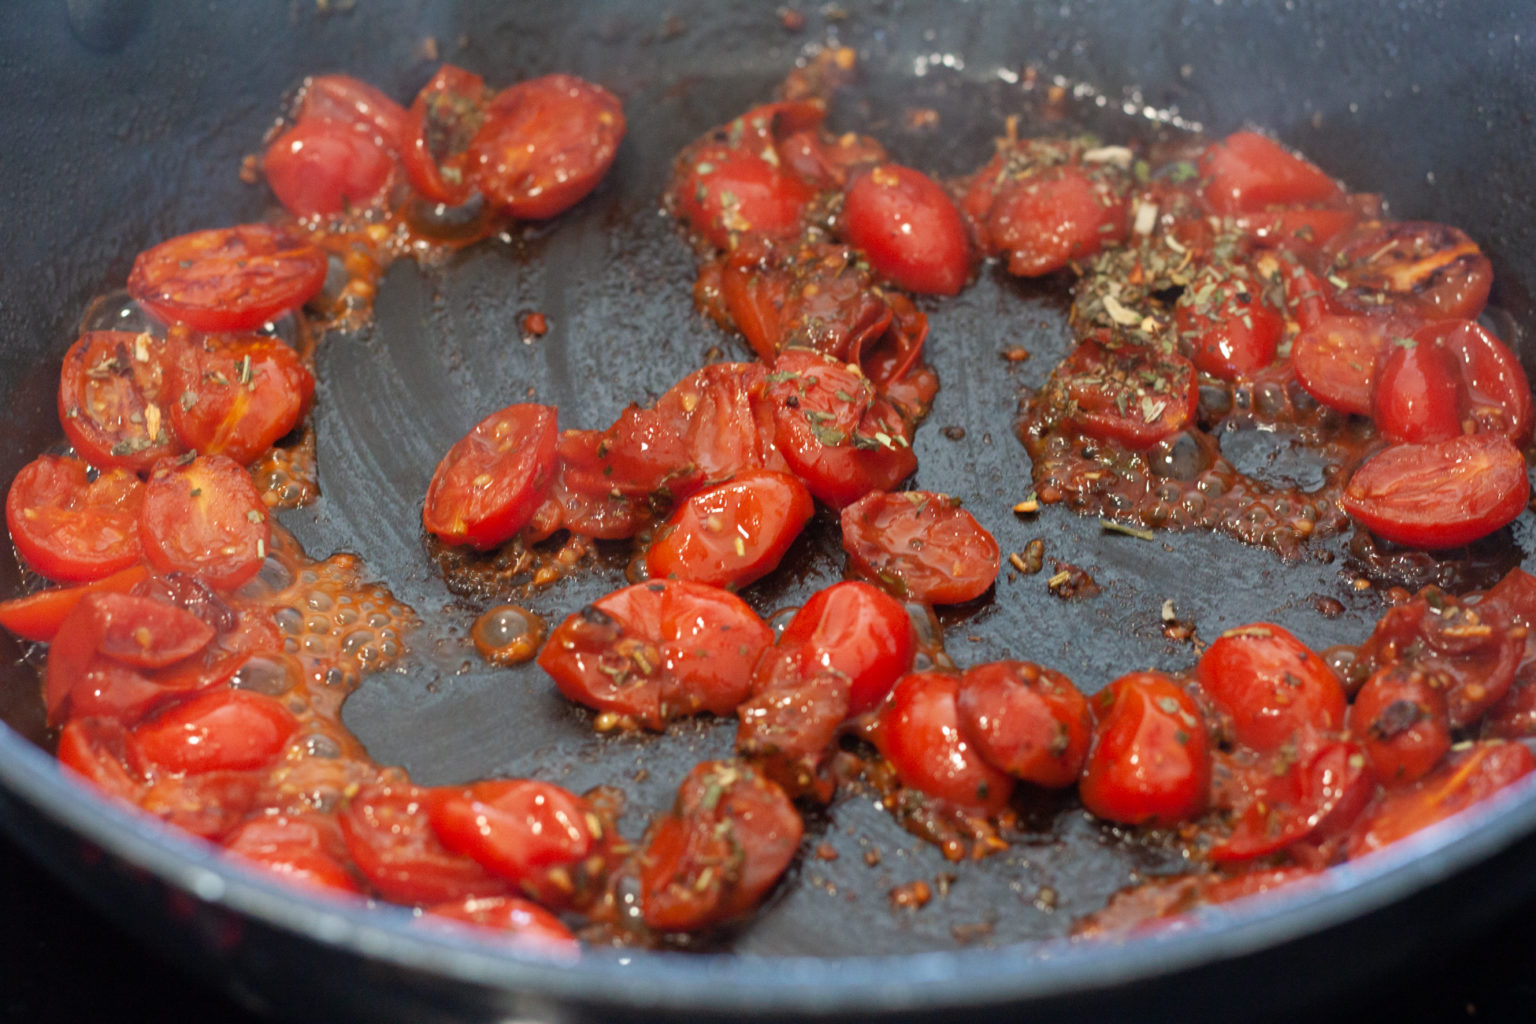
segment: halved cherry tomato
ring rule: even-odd
[[[1462,434],[1460,371],[1456,358],[1447,348],[1431,341],[1399,340],[1381,364],[1374,383],[1372,417],[1383,437],[1394,443],[1419,443],[1449,439]]]
[[[145,488],[133,473],[120,468],[104,470],[91,481],[87,464],[79,459],[44,455],[23,467],[13,480],[6,498],[6,522],[17,551],[36,572],[56,582],[92,581],[128,568],[141,558],[138,521]]]
[[[402,150],[406,132],[407,110],[372,85],[347,75],[330,74],[311,77],[305,82],[294,115],[295,122],[314,117],[342,122],[367,132],[396,154]]]
[[[828,763],[838,731],[850,715],[850,680],[832,669],[818,671],[792,658],[780,658],[777,650],[765,656],[779,671],[758,675],[752,696],[738,707],[737,753],[746,758],[794,798],[807,797],[824,803],[830,800],[837,787]],[[810,675],[802,677],[798,672],[809,667]]]
[[[251,691],[233,689],[200,694],[172,707],[137,726],[130,734],[131,751],[157,769],[176,774],[198,774],[217,771],[241,771],[267,767],[280,755],[298,726],[298,721],[279,700]]]
[[[357,893],[360,889],[349,868],[349,860],[339,827],[334,818],[316,813],[295,815],[279,814],[251,818],[223,838],[224,847],[244,860],[286,880],[303,885],[340,892]]]
[[[1205,724],[1194,701],[1172,676],[1147,670],[1120,677],[1090,698],[1097,719],[1093,742],[1078,789],[1084,806],[1103,819],[1130,825],[1171,826],[1195,817],[1206,805],[1211,774],[1211,758]]]
[[[612,844],[612,829],[604,826],[589,802],[552,783],[526,779],[480,781],[465,787],[443,787],[433,790],[426,799],[429,820],[438,837],[449,850],[468,856],[547,906],[564,906],[596,895],[606,877],[605,855]]]
[[[982,170],[968,194],[966,205],[978,219],[987,251],[1006,256],[1009,273],[1032,278],[1061,269],[1072,261],[1093,256],[1108,244],[1120,243],[1127,234],[1127,206],[1123,188],[1076,165],[1062,165],[1036,170],[1015,179],[1000,171],[988,173],[997,161]]]
[[[954,497],[920,490],[900,492],[872,492],[842,510],[841,517],[842,544],[853,569],[891,589],[903,599],[932,604],[957,604],[980,597],[993,585],[1000,567],[1000,549],[995,539]]]
[[[995,814],[1008,804],[1015,783],[1010,775],[987,761],[967,737],[957,705],[961,682],[958,675],[934,672],[909,673],[896,684],[880,712],[872,738],[877,748],[890,761],[903,785],[973,813]]]
[[[970,271],[970,247],[966,229],[954,202],[938,184],[921,172],[898,164],[883,163],[855,177],[844,198],[842,228],[847,239],[865,253],[875,271],[901,289],[922,294],[958,295]]]
[[[265,772],[220,770],[199,774],[161,776],[151,781],[138,800],[138,807],[174,828],[213,842],[219,842],[241,823],[253,811],[257,796],[265,780]]]
[[[1202,688],[1222,710],[1232,716],[1237,742],[1262,753],[1273,752],[1308,728],[1330,733],[1343,727],[1347,704],[1344,689],[1327,663],[1284,628],[1268,623],[1258,623],[1226,631],[1209,646],[1197,664],[1197,676]]]
[[[112,719],[76,718],[66,722],[60,732],[56,755],[59,762],[105,794],[136,805],[147,786],[146,779],[127,767],[127,729]]]
[[[1335,311],[1332,295],[1338,290],[1315,273],[1299,260],[1282,255],[1278,262],[1278,272],[1284,292],[1286,317],[1302,332],[1310,330]]]
[[[1197,276],[1181,295],[1176,306],[1175,321],[1183,341],[1189,346],[1192,362],[1207,373],[1229,380],[1262,368],[1271,362],[1284,329],[1282,317],[1263,299],[1261,279],[1246,266],[1232,265],[1219,272],[1213,271]]]
[[[214,638],[214,629],[194,614],[178,607],[133,594],[104,592],[93,595],[84,602],[95,617],[100,634],[95,647],[99,653],[127,665],[145,668],[160,668],[189,657],[206,647]]]
[[[777,145],[778,158],[797,176],[817,190],[825,191],[842,190],[853,176],[864,169],[886,161],[886,152],[882,144],[871,136],[850,132],[831,137],[815,129],[805,129],[788,133]]]
[[[186,572],[219,589],[232,589],[254,576],[264,562],[270,537],[268,512],[248,473],[237,463],[223,455],[209,455],[182,462],[164,462],[156,467],[147,484],[140,519],[140,536],[146,557],[160,572]]]
[[[1361,415],[1370,415],[1376,377],[1394,339],[1408,336],[1414,325],[1399,318],[1357,315],[1323,315],[1302,330],[1293,342],[1291,358],[1298,381],[1311,395],[1332,408]]]
[[[66,437],[84,459],[99,467],[118,466],[137,471],[147,470],[159,459],[185,450],[171,428],[170,403],[175,400],[168,378],[168,341],[150,334],[115,331],[96,331],[84,333],[65,354],[60,380],[57,408]]]
[[[616,591],[573,614],[552,632],[537,660],[567,697],[594,709],[630,716],[647,728],[660,729],[670,719],[704,711],[722,715],[730,713],[750,692],[752,667],[772,639],[772,632],[743,601],[721,588],[677,580],[655,580]]]
[[[652,578],[669,577],[731,588],[743,587],[775,569],[787,550],[811,517],[815,508],[810,493],[798,479],[786,473],[747,469],[727,482],[699,491],[683,502],[658,532],[646,554],[647,571]]]
[[[371,206],[385,197],[395,177],[396,157],[375,134],[362,132],[353,123],[312,116],[301,119],[270,142],[262,157],[262,167],[272,192],[288,211],[298,217],[329,216]]]
[[[1062,788],[1075,783],[1088,756],[1094,722],[1089,703],[1066,675],[1028,662],[1004,661],[974,666],[963,673],[955,702],[960,732],[988,763],[1022,780],[1047,788]]]
[[[484,195],[515,218],[543,219],[555,216],[582,199],[597,186],[613,162],[627,126],[619,100],[604,88],[570,75],[555,74],[527,80],[496,93],[485,107],[484,120],[470,143],[465,169]]]
[[[680,434],[686,458],[706,481],[722,481],[747,470],[789,471],[787,464],[775,446],[772,410],[763,395],[768,369],[760,362],[710,364],[684,377],[658,399],[654,408],[657,416],[681,425]]]
[[[1073,426],[1087,434],[1140,450],[1180,431],[1195,420],[1199,403],[1195,370],[1188,360],[1176,354],[1165,354],[1135,346],[1111,347],[1091,338],[1079,344],[1053,372],[1051,386],[1061,394],[1060,406]]]
[[[477,926],[494,931],[517,946],[553,953],[574,953],[580,949],[575,937],[555,915],[532,901],[513,896],[490,896],[486,897],[470,897],[429,906],[423,909],[430,919],[445,919]]]
[[[1481,433],[1424,444],[1396,445],[1382,451],[1363,464],[1348,483],[1340,502],[1348,513],[1380,537],[1413,547],[1435,549],[1460,546],[1493,532],[1518,517],[1531,496],[1526,466],[1518,449],[1503,434]]]
[[[1457,228],[1429,222],[1368,221],[1333,239],[1327,250],[1332,257],[1331,272],[1350,286],[1338,295],[1341,302],[1363,310],[1391,309],[1428,319],[1474,319],[1485,307],[1493,279],[1492,265],[1474,241]]]
[[[1373,674],[1359,692],[1349,714],[1351,730],[1363,746],[1376,777],[1386,784],[1413,781],[1429,773],[1451,748],[1450,723],[1442,691],[1444,680],[1407,662],[1390,665]]]
[[[403,165],[413,188],[427,201],[457,207],[472,197],[476,186],[470,163],[469,146],[484,121],[484,82],[481,77],[450,64],[443,64],[416,96],[407,114],[404,129]]]
[[[1203,179],[1202,192],[1212,210],[1220,214],[1255,213],[1276,205],[1290,206],[1344,199],[1343,190],[1320,169],[1265,136],[1249,131],[1241,131],[1209,146],[1197,159],[1197,166]]]
[[[283,229],[260,223],[194,232],[173,238],[139,254],[131,270],[127,284],[130,295],[156,318],[202,331],[242,331],[256,328],[279,315],[302,305],[318,292],[327,277],[328,261],[325,251]]]
[[[1307,252],[1322,247],[1332,239],[1355,225],[1361,217],[1355,209],[1332,207],[1290,207],[1236,215],[1231,222],[1258,246],[1272,249]]]
[[[427,804],[432,791],[410,784],[404,777],[385,777],[360,789],[337,814],[345,844],[357,868],[382,897],[406,904],[437,904],[469,897],[505,896],[510,888],[507,880],[492,874],[474,860],[446,849],[430,825]]]
[[[704,145],[684,156],[687,162],[676,170],[672,191],[678,214],[716,249],[730,249],[745,235],[787,239],[799,233],[804,210],[815,194],[809,186],[777,164],[736,146],[721,143]]]
[[[1365,755],[1358,744],[1343,740],[1318,744],[1304,736],[1288,750],[1242,764],[1233,756],[1224,756],[1214,786],[1213,802],[1230,810],[1234,816],[1229,829],[1209,851],[1212,860],[1219,862],[1244,861],[1266,856],[1306,839],[1317,841],[1330,839],[1349,827],[1374,797],[1377,788]]]
[[[177,353],[172,374],[171,420],[183,444],[203,455],[222,454],[246,466],[298,425],[307,410],[314,390],[314,378],[291,347],[276,339],[256,337],[211,337],[187,339]]]
[[[804,830],[800,816],[781,789],[742,761],[706,761],[694,767],[683,781],[671,812],[657,821],[648,832],[639,857],[642,918],[649,927],[669,931],[696,931],[741,915],[757,905],[792,862]]]
[[[438,464],[426,494],[422,515],[424,527],[443,541],[486,549],[510,539],[527,524],[548,493],[555,477],[558,436],[557,412],[553,407],[530,404],[513,404],[485,418],[449,450]]]
[[[127,593],[147,577],[148,567],[138,564],[83,585],[45,589],[0,603],[0,625],[24,639],[36,642],[49,642],[54,639],[62,622],[84,597],[92,593]]]
[[[1446,320],[1423,326],[1412,337],[1417,345],[1441,345],[1454,356],[1458,365],[1461,388],[1461,412],[1465,425],[1481,431],[1505,433],[1518,448],[1529,444],[1536,421],[1530,384],[1517,357],[1501,340],[1474,321]]]

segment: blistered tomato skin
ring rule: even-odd
[[[1078,788],[1083,804],[1097,816],[1122,824],[1170,826],[1192,819],[1205,808],[1211,773],[1209,742],[1197,705],[1175,678],[1158,672],[1137,672],[1117,679],[1091,699],[1097,720],[1093,745]]]
[[[880,164],[854,178],[844,197],[843,228],[849,240],[866,254],[876,272],[902,289],[921,294],[956,295],[965,284],[970,270],[969,243],[963,221],[952,199],[935,181],[918,171],[895,163]]]
[[[1259,752],[1273,752],[1306,728],[1330,733],[1343,728],[1347,704],[1342,685],[1323,659],[1282,627],[1264,622],[1226,631],[1209,646],[1196,667],[1201,688],[1233,719],[1237,741]]]
[[[550,406],[516,403],[486,417],[448,451],[435,470],[424,501],[422,519],[426,530],[445,542],[487,549],[509,540],[531,520],[553,484],[557,468],[557,410]]]
[[[956,709],[961,733],[990,764],[1026,782],[1048,788],[1064,788],[1076,782],[1084,766],[1091,741],[1094,722],[1089,703],[1065,675],[1029,662],[1005,661],[973,666],[962,675],[957,694]]]
[[[895,768],[903,785],[944,801],[964,811],[980,814],[994,814],[1006,807],[1013,789],[1013,780],[1005,771],[988,762],[968,739],[957,706],[961,682],[957,675],[928,672],[908,674],[899,681],[881,710],[873,735],[876,746]]]
[[[906,600],[935,604],[958,604],[978,598],[991,588],[999,571],[1001,552],[996,540],[954,497],[925,491],[873,492],[843,509],[841,515],[842,543],[853,568]]]

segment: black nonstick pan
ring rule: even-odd
[[[322,499],[281,519],[313,555],[350,550],[424,618],[409,657],[350,696],[344,718],[375,758],[432,785],[495,775],[538,775],[578,791],[603,782],[626,789],[634,834],[694,762],[730,750],[732,722],[679,723],[663,736],[598,736],[537,670],[492,669],[474,657],[464,633],[487,599],[450,592],[427,553],[419,525],[420,499],[438,456],[483,414],[527,395],[559,406],[563,426],[606,426],[627,402],[654,397],[717,350],[744,359],[747,349],[692,308],[693,257],[658,204],[671,156],[697,134],[763,99],[809,44],[836,40],[860,52],[862,76],[838,101],[833,124],[878,134],[898,159],[943,176],[978,166],[1009,113],[1038,126],[1047,83],[1068,87],[1076,121],[1111,138],[1260,125],[1358,188],[1385,193],[1395,214],[1460,225],[1492,256],[1505,336],[1523,350],[1536,271],[1536,141],[1526,121],[1536,105],[1535,14],[1503,4],[1143,3],[795,4],[805,24],[771,4],[613,2],[499,5],[331,1],[319,4],[43,4],[0,7],[0,253],[1,480],[60,438],[53,398],[59,361],[92,298],[119,287],[140,248],[183,231],[259,218],[271,197],[237,173],[305,74],[340,69],[408,99],[443,59],[479,71],[493,86],[559,69],[600,81],[624,100],[631,128],[609,180],[554,224],[515,229],[431,269],[400,262],[386,276],[372,327],[323,341],[315,413]],[[1048,1021],[1115,1012],[1184,1019],[1316,993],[1378,973],[1530,893],[1536,791],[1520,785],[1454,831],[1422,835],[1305,891],[1240,904],[1171,933],[1106,946],[1067,942],[1069,923],[1135,878],[1178,869],[1177,857],[1064,810],[1004,854],[957,866],[901,830],[868,796],[850,795],[808,822],[807,851],[770,903],[742,928],[691,953],[589,952],[575,965],[553,965],[415,927],[407,913],[304,898],[232,866],[197,843],[140,823],[61,778],[47,753],[35,672],[8,638],[1,641],[0,819],[12,836],[118,921],[266,1012],[299,1019],[379,1021],[940,1017],[987,1010]],[[1220,536],[1167,534],[1147,543],[1054,508],[1029,521],[1010,511],[1029,489],[1028,461],[1011,428],[1020,389],[1039,385],[1066,345],[1064,284],[1020,284],[989,268],[961,298],[931,305],[929,356],[944,385],[917,442],[920,487],[960,494],[1008,552],[1043,537],[1048,556],[1086,568],[1103,589],[1096,597],[1064,602],[1038,576],[1003,575],[993,596],[943,615],[948,652],[962,665],[1011,655],[1044,662],[1094,690],[1129,667],[1185,668],[1196,654],[1160,629],[1166,600],[1206,638],[1245,621],[1274,620],[1317,647],[1362,640],[1382,605],[1338,541],[1293,564]],[[761,612],[796,604],[842,571],[834,533],[824,523],[792,551],[789,568],[745,594]],[[533,608],[554,620],[621,583],[626,552],[607,549],[594,566],[534,595]],[[1526,557],[1535,524],[1528,512],[1491,554],[1453,578],[1483,584]],[[923,910],[892,910],[890,889],[921,878],[940,894]],[[525,344],[517,319],[531,309],[547,315],[550,333]],[[10,562],[0,565],[0,596],[18,593],[22,582]],[[1032,353],[1023,364],[1001,358],[1016,345]]]

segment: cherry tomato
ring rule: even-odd
[[[488,897],[506,895],[510,883],[491,873],[474,860],[446,849],[430,825],[428,807],[431,791],[399,778],[387,777],[362,787],[341,809],[338,818],[344,841],[356,867],[378,893],[388,900],[408,904],[437,904],[469,897]]]
[[[1262,368],[1271,362],[1284,329],[1283,319],[1262,297],[1262,281],[1249,268],[1237,265],[1220,272],[1212,271],[1197,277],[1183,292],[1176,305],[1175,321],[1182,340],[1190,347],[1192,363],[1207,373],[1229,380]]]
[[[1255,245],[1269,249],[1309,252],[1321,247],[1359,222],[1360,214],[1353,209],[1326,207],[1292,207],[1237,215],[1232,221]]]
[[[1378,371],[1394,339],[1407,336],[1413,330],[1411,325],[1396,318],[1353,315],[1323,315],[1301,331],[1292,344],[1291,360],[1298,380],[1311,395],[1332,408],[1361,415],[1370,415],[1373,410],[1373,392]]]
[[[122,468],[104,470],[91,481],[86,463],[78,459],[44,455],[23,467],[13,480],[6,499],[6,522],[18,553],[40,574],[54,581],[73,582],[96,580],[127,568],[141,559],[138,519],[145,489],[134,473]]]
[[[1185,428],[1195,420],[1198,407],[1198,392],[1194,367],[1180,355],[1159,353],[1133,346],[1111,347],[1092,339],[1080,343],[1054,371],[1051,386],[1062,395],[1060,404],[1073,427],[1089,435],[1137,449],[1147,448]]]
[[[841,516],[842,544],[854,569],[888,587],[903,599],[932,604],[957,604],[980,597],[993,585],[1000,567],[1000,548],[991,534],[952,497],[931,492],[907,491],[903,492],[872,492],[842,510]]]
[[[294,118],[296,122],[316,118],[346,123],[369,134],[381,142],[390,152],[398,154],[402,150],[406,134],[407,112],[403,107],[368,83],[347,75],[331,74],[315,76],[307,80],[300,95]]]
[[[557,215],[589,194],[608,172],[626,130],[625,118],[619,100],[605,89],[568,74],[554,74],[524,81],[499,92],[487,103],[483,122],[470,143],[466,168],[483,194],[515,218],[544,219]]]
[[[271,531],[267,510],[248,473],[237,463],[223,455],[207,455],[184,461],[160,463],[149,478],[140,515],[140,535],[146,558],[159,571],[188,573],[219,589],[233,589],[256,574],[265,559]]]
[[[1366,755],[1358,744],[1339,740],[1318,745],[1304,737],[1288,750],[1241,765],[1234,757],[1220,755],[1212,802],[1231,810],[1231,826],[1208,851],[1215,862],[1245,861],[1271,854],[1311,837],[1322,839],[1337,835],[1353,823],[1377,791]]]
[[[185,445],[203,455],[222,454],[246,466],[298,425],[310,405],[315,380],[293,349],[279,340],[261,337],[189,339],[179,350],[171,375],[173,400],[170,407],[172,425]]]
[[[144,333],[97,331],[84,333],[65,354],[60,380],[57,408],[66,437],[81,456],[94,465],[121,467],[136,471],[146,470],[160,458],[180,453],[185,448],[172,431],[169,410],[174,398],[168,378],[167,340]]]
[[[251,691],[233,689],[196,695],[140,724],[130,733],[132,750],[155,768],[176,774],[250,770],[267,767],[283,752],[299,723],[279,700]]]
[[[1453,355],[1459,368],[1460,406],[1463,421],[1477,430],[1505,433],[1518,448],[1529,444],[1536,419],[1533,415],[1533,401],[1530,386],[1519,360],[1502,341],[1474,321],[1446,320],[1424,326],[1414,333],[1413,340],[1417,346],[1441,346]]]
[[[264,773],[244,771],[214,771],[202,774],[163,776],[151,781],[137,801],[140,809],[158,818],[171,827],[213,842],[219,842],[243,821],[252,811],[265,778]]]
[[[961,683],[959,676],[931,671],[905,675],[892,690],[889,700],[880,710],[873,738],[878,749],[890,761],[903,785],[973,813],[996,814],[1007,805],[1013,790],[1013,778],[987,761],[967,738],[957,706]]]
[[[1097,719],[1094,740],[1078,789],[1084,806],[1099,817],[1122,824],[1168,826],[1191,819],[1205,808],[1211,774],[1211,760],[1206,728],[1194,701],[1172,676],[1146,670],[1120,677],[1090,698]]]
[[[515,945],[550,953],[575,953],[579,948],[576,938],[555,915],[532,901],[512,896],[469,897],[425,907],[425,913],[431,918],[456,921],[495,931]]]
[[[763,395],[768,369],[761,363],[712,363],[684,377],[657,400],[654,410],[659,417],[677,424],[686,459],[705,480],[722,481],[750,469],[788,472],[787,463],[774,445],[774,426],[771,408]]]
[[[779,159],[798,177],[819,191],[842,191],[852,177],[863,170],[886,161],[886,151],[879,141],[869,136],[848,132],[830,138],[817,129],[793,131],[781,140],[777,147]]]
[[[707,144],[691,152],[675,172],[675,182],[671,190],[678,214],[714,247],[723,250],[733,248],[742,237],[750,235],[771,238],[791,238],[799,233],[805,209],[815,194],[803,181],[756,153],[723,143]]]
[[[92,593],[125,593],[133,589],[148,576],[148,568],[139,564],[79,586],[48,588],[0,603],[0,624],[18,636],[34,642],[49,642],[54,639],[62,622],[84,597]]]
[[[1474,319],[1485,307],[1493,279],[1491,264],[1475,243],[1459,229],[1434,223],[1367,221],[1335,238],[1327,248],[1332,257],[1331,273],[1349,285],[1339,300],[1366,311],[1385,307],[1429,319]]]
[[[1377,778],[1388,784],[1413,781],[1429,773],[1451,747],[1450,725],[1445,699],[1441,691],[1444,681],[1407,663],[1399,663],[1380,670],[1371,676],[1357,696],[1350,713],[1351,730],[1362,744]]]
[[[753,665],[772,640],[772,632],[744,602],[723,589],[680,580],[655,580],[616,591],[573,614],[552,632],[537,660],[567,697],[592,708],[632,717],[647,728],[660,729],[670,719],[703,711],[729,715],[750,691]]]
[[[446,453],[434,472],[423,506],[423,524],[427,530],[448,543],[467,544],[484,550],[512,538],[531,518],[548,493],[555,477],[558,435],[557,412],[553,407],[516,403],[486,417]]]
[[[807,680],[828,672],[849,681],[849,713],[857,714],[873,709],[910,668],[916,642],[907,609],[884,592],[862,581],[842,581],[817,592],[794,614],[769,653],[758,663],[752,688],[758,694],[789,681]]]
[[[922,294],[955,295],[963,288],[970,271],[970,247],[966,229],[952,198],[934,181],[920,172],[898,164],[883,163],[856,177],[845,194],[842,225],[847,239],[865,253],[875,271],[900,288]]]
[[[1365,462],[1348,482],[1340,502],[1347,512],[1377,535],[1400,544],[1427,549],[1453,548],[1487,535],[1517,518],[1531,497],[1526,465],[1518,449],[1502,434],[1465,435],[1439,442],[1391,446]]]
[[[1450,753],[1440,767],[1414,784],[1389,792],[1373,811],[1360,821],[1349,839],[1348,854],[1352,858],[1381,849],[1409,835],[1450,818],[1536,770],[1536,757],[1523,744],[1485,741]]]
[[[1338,290],[1320,277],[1299,260],[1281,257],[1278,266],[1278,272],[1284,292],[1287,319],[1294,323],[1300,332],[1305,332],[1317,326],[1326,317],[1335,313],[1332,295]]]
[[[1067,266],[1070,262],[1095,255],[1106,245],[1123,241],[1127,232],[1127,206],[1122,188],[1078,166],[1064,165],[1034,171],[1016,179],[1002,174],[988,174],[985,168],[967,197],[967,207],[973,211],[984,210],[977,218],[989,252],[1006,255],[1009,273],[1027,277],[1042,276]]]
[[[1330,732],[1343,728],[1347,701],[1342,685],[1324,660],[1282,627],[1265,622],[1226,631],[1208,647],[1197,664],[1197,676],[1202,688],[1222,710],[1232,716],[1237,741],[1261,753],[1274,752],[1307,728]]]
[[[737,751],[793,797],[807,797],[824,803],[830,800],[837,787],[828,763],[838,731],[850,715],[850,679],[830,669],[799,675],[804,666],[796,659],[775,658],[776,651],[767,655],[780,670],[770,675],[760,674],[752,696],[738,707]]]
[[[127,730],[119,723],[111,719],[75,718],[67,722],[60,731],[56,755],[59,763],[93,785],[104,794],[136,805],[148,785],[142,776],[127,767]]]
[[[158,319],[203,331],[242,331],[256,328],[281,314],[300,307],[320,290],[327,276],[328,258],[322,249],[279,228],[264,224],[247,224],[229,228],[205,230],[175,237],[139,254],[128,277],[128,291],[136,301]]]
[[[361,131],[352,123],[313,116],[302,119],[272,140],[263,154],[262,166],[270,188],[284,208],[297,217],[330,216],[372,206],[386,196],[394,180],[397,163],[393,152],[375,135]]]
[[[1197,158],[1197,166],[1203,179],[1202,192],[1211,209],[1220,214],[1253,213],[1278,205],[1288,206],[1341,200],[1345,197],[1339,186],[1320,169],[1265,136],[1244,130],[1210,146]]]
[[[961,736],[990,764],[1022,780],[1047,788],[1063,788],[1076,782],[1087,758],[1094,722],[1088,702],[1066,675],[1028,662],[1002,661],[975,666],[965,671],[959,685],[956,708]]]
[[[266,815],[248,820],[222,839],[225,848],[242,859],[288,881],[306,886],[346,893],[358,893],[360,889],[349,868],[349,860],[339,828],[334,818],[316,813],[294,815],[282,814]]]
[[[652,578],[669,577],[735,589],[747,585],[776,568],[786,551],[812,516],[815,504],[804,485],[787,473],[747,469],[727,482],[699,491],[683,502],[658,532],[646,554],[647,571]]]
[[[1459,366],[1454,355],[1442,345],[1411,340],[1394,344],[1389,354],[1381,364],[1374,383],[1372,417],[1384,438],[1393,443],[1417,443],[1446,440],[1461,434]]]
[[[681,784],[673,809],[649,829],[640,854],[641,911],[647,926],[664,931],[696,931],[736,917],[756,907],[792,862],[804,830],[800,816],[780,788],[740,761],[707,761],[695,766]]]
[[[1220,904],[1285,887],[1295,886],[1319,876],[1318,868],[1289,866],[1282,868],[1245,871],[1235,875],[1209,873],[1178,875],[1153,879],[1116,892],[1104,908],[1087,916],[1074,926],[1073,937],[1088,938],[1146,932],[1155,929],[1180,927],[1192,912],[1203,906]]]
[[[605,880],[605,857],[612,844],[612,829],[605,826],[587,801],[554,784],[528,779],[480,781],[465,787],[443,787],[432,791],[425,801],[431,826],[447,849],[471,858],[493,873],[509,879],[518,889],[549,906],[561,907],[595,896]],[[596,857],[596,871],[590,864]]]
[[[458,206],[473,197],[476,186],[468,148],[484,121],[485,86],[482,78],[450,64],[443,64],[433,77],[418,93],[408,112],[404,127],[403,165],[413,188],[427,201],[448,206]]]

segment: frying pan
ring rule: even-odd
[[[628,401],[656,395],[716,350],[743,359],[746,347],[709,325],[691,306],[692,256],[657,206],[671,154],[692,137],[764,98],[808,43],[833,39],[859,49],[864,76],[839,102],[833,124],[873,131],[900,160],[946,175],[979,165],[1007,113],[1037,129],[1045,116],[1025,68],[1073,86],[1077,121],[1116,139],[1198,126],[1218,135],[1250,123],[1271,130],[1356,186],[1385,192],[1396,215],[1456,223],[1480,241],[1495,263],[1502,330],[1522,350],[1536,268],[1533,16],[1510,5],[1405,3],[1386,16],[1365,5],[1241,2],[850,4],[805,9],[806,27],[791,32],[773,5],[623,2],[496,6],[415,2],[100,5],[0,5],[5,270],[0,285],[1,479],[60,438],[53,399],[58,363],[92,297],[117,289],[140,248],[183,231],[259,218],[271,199],[235,173],[272,122],[279,98],[309,73],[342,69],[408,98],[444,59],[481,71],[493,85],[561,69],[598,80],[624,98],[631,129],[609,181],[556,224],[512,230],[431,270],[400,263],[387,274],[372,328],[327,339],[319,352],[316,412],[322,500],[281,518],[314,556],[349,549],[425,618],[408,659],[350,696],[344,717],[380,763],[401,764],[426,785],[493,775],[539,775],[574,789],[616,782],[630,795],[626,829],[635,834],[694,761],[729,751],[732,723],[699,720],[657,736],[597,737],[536,671],[489,670],[470,654],[463,635],[486,599],[452,594],[425,555],[418,503],[438,455],[484,413],[530,394],[560,407],[563,426],[605,426]],[[0,690],[0,819],[10,835],[95,903],[166,953],[276,1016],[321,1020],[933,1018],[991,1010],[1048,1021],[1114,1013],[1185,1019],[1312,996],[1341,981],[1364,979],[1530,895],[1536,792],[1518,785],[1455,828],[1429,831],[1296,894],[1276,894],[1205,914],[1187,928],[1117,944],[1068,943],[1069,922],[1130,880],[1178,869],[1176,854],[1092,823],[1078,810],[1040,811],[1008,853],[957,866],[901,831],[866,795],[852,794],[808,820],[807,851],[825,845],[836,858],[806,856],[748,925],[685,952],[590,951],[575,965],[552,964],[467,937],[424,932],[405,911],[299,896],[99,801],[61,777],[47,753],[34,671],[8,638]],[[1009,511],[1028,490],[1028,463],[1011,430],[1019,388],[1038,386],[1064,349],[1064,289],[986,271],[963,297],[933,306],[930,354],[944,388],[917,440],[920,487],[957,493],[1010,551],[1043,537],[1047,555],[1088,569],[1103,592],[1074,602],[1048,596],[1043,576],[1004,575],[993,596],[943,614],[948,651],[961,665],[1013,655],[1052,664],[1091,691],[1130,667],[1186,668],[1195,655],[1158,628],[1166,599],[1207,638],[1243,621],[1275,620],[1318,647],[1361,640],[1381,608],[1337,540],[1297,564],[1207,534],[1125,538],[1056,508],[1026,522]],[[824,520],[792,552],[787,570],[746,592],[762,612],[796,604],[840,571],[835,533]],[[529,599],[554,619],[620,584],[625,553],[605,548],[594,565]],[[1523,558],[1532,541],[1529,514],[1454,579],[1484,583]],[[889,889],[922,878],[941,891],[924,910],[893,912]],[[1243,456],[1261,473],[1305,473],[1247,437]],[[516,317],[536,308],[552,322],[549,335],[525,345]],[[0,566],[0,595],[23,585],[10,564]],[[1022,365],[999,358],[1017,344],[1033,353]],[[937,131],[910,111],[937,111]]]

